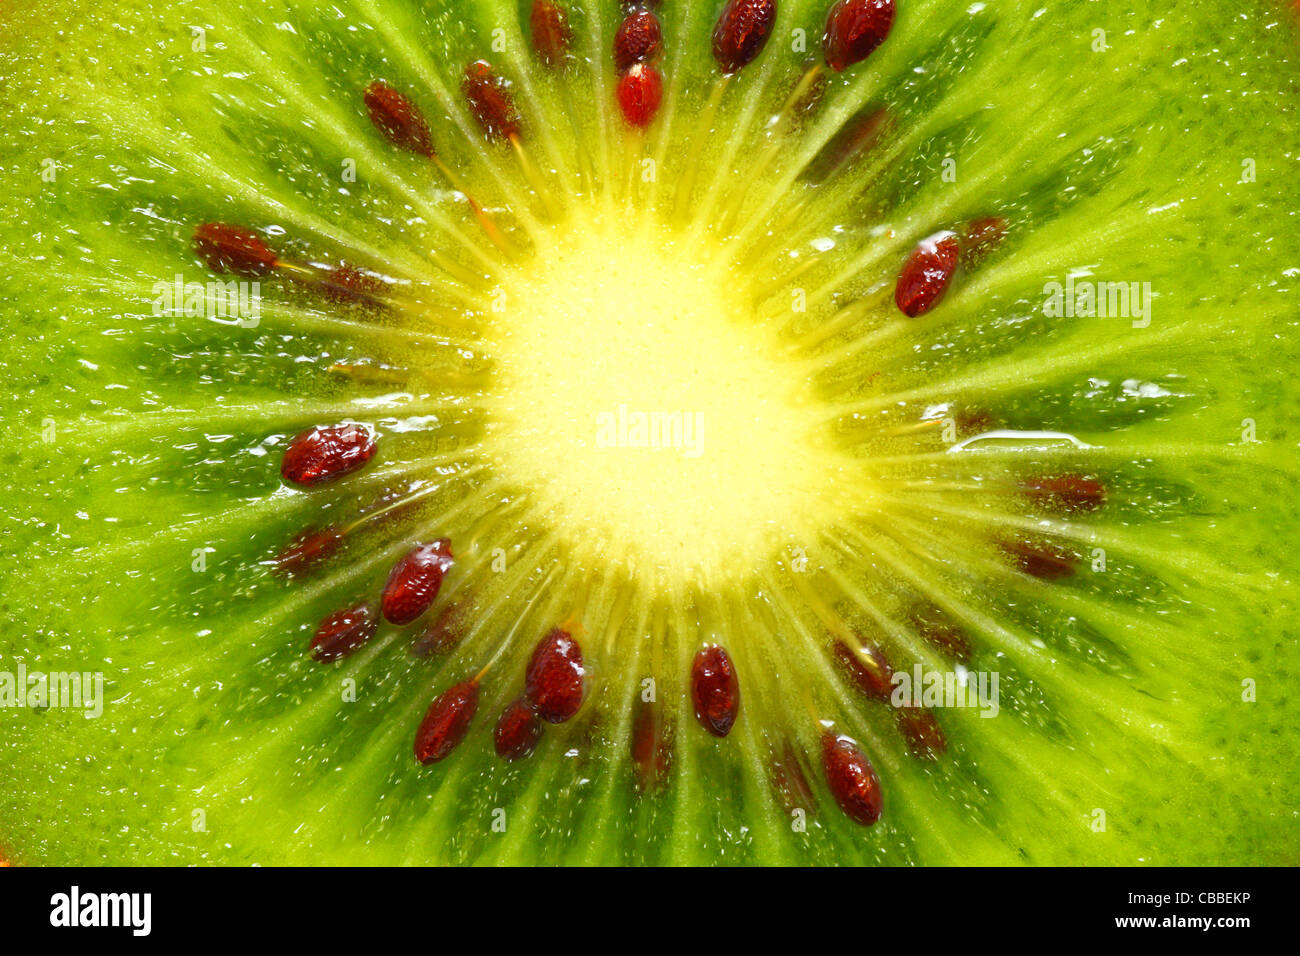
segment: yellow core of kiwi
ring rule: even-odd
[[[498,290],[489,335],[497,366],[487,404],[486,450],[505,478],[521,488],[577,555],[600,564],[620,563],[635,572],[656,568],[656,583],[689,586],[703,575],[728,577],[770,566],[780,548],[806,546],[834,514],[844,459],[825,440],[819,405],[808,386],[806,369],[781,354],[769,321],[760,321],[751,296],[764,284],[726,264],[715,244],[641,221],[630,227],[620,216],[592,214],[546,232],[534,257],[514,270]]]

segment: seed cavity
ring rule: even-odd
[[[568,59],[573,35],[565,9],[553,0],[534,0],[530,15],[530,26],[534,50],[541,62],[554,70],[564,66]]]
[[[271,563],[273,572],[286,577],[297,577],[309,574],[335,554],[344,540],[344,531],[335,525],[317,529],[307,529],[299,533],[285,548],[280,551]]]
[[[823,766],[829,788],[841,809],[850,819],[864,826],[871,826],[880,818],[882,811],[882,798],[880,782],[870,761],[852,738],[825,731],[822,737],[822,750]]]
[[[909,751],[916,758],[926,760],[935,760],[947,750],[947,739],[935,715],[930,709],[920,706],[901,706],[895,710],[898,729],[904,738]]]
[[[457,597],[446,605],[422,634],[413,642],[411,653],[417,657],[424,658],[447,650],[459,643],[469,629],[470,619],[474,606],[474,599],[472,594]]]
[[[361,603],[334,612],[324,618],[320,623],[309,646],[313,658],[320,662],[330,662],[346,656],[357,650],[374,636],[378,628],[378,619],[368,605]]]
[[[716,23],[712,39],[713,55],[723,73],[729,75],[737,72],[757,57],[767,42],[776,18],[776,0],[727,0]]]
[[[818,803],[804,768],[805,754],[793,741],[787,739],[782,743],[772,748],[769,757],[769,777],[778,801],[788,816],[796,810],[803,810],[808,817],[816,816]]]
[[[626,16],[616,31],[613,50],[616,67],[620,71],[626,71],[632,64],[654,61],[662,51],[662,33],[659,19],[649,9],[641,8],[633,11]]]
[[[1097,510],[1105,504],[1107,495],[1105,485],[1095,477],[1074,473],[1065,473],[1031,477],[1021,482],[1021,488],[1027,497],[1040,506],[1066,512],[1089,512]]]
[[[645,128],[650,124],[658,110],[662,99],[663,87],[662,78],[657,68],[649,64],[639,63],[634,65],[620,78],[617,89],[617,97],[624,117],[629,124],[638,128]]]
[[[692,697],[696,716],[703,727],[716,737],[726,737],[734,725],[740,709],[740,691],[737,673],[729,655],[722,647],[715,645],[699,650],[694,659],[692,669]]]
[[[518,698],[507,705],[501,714],[494,729],[494,744],[497,755],[508,761],[521,759],[531,754],[540,738],[542,725],[533,707],[523,698]]]
[[[434,700],[417,730],[414,746],[414,753],[420,764],[425,765],[437,762],[447,757],[465,738],[478,706],[479,688],[478,678],[472,678],[455,685]]]
[[[521,119],[515,105],[508,81],[497,75],[487,61],[479,60],[469,64],[465,69],[462,90],[479,125],[490,142],[508,140],[519,136]]]
[[[1005,238],[1009,226],[1005,218],[998,216],[990,216],[969,221],[962,229],[961,244],[962,250],[961,255],[962,265],[969,268],[975,266],[995,250]]]
[[[840,129],[818,152],[801,173],[801,180],[813,185],[821,185],[847,169],[880,144],[892,127],[893,121],[891,115],[885,108],[872,106],[862,109],[847,120]]]
[[[394,625],[402,626],[411,623],[427,612],[436,599],[444,576],[454,563],[450,539],[442,538],[431,543],[416,546],[400,559],[390,573],[383,591],[381,606],[384,618]]]
[[[1044,539],[1018,539],[1001,542],[1001,548],[1013,561],[1019,570],[1031,576],[1045,580],[1059,580],[1073,575],[1078,559],[1077,555],[1055,542]]]
[[[960,255],[959,242],[952,231],[943,231],[921,241],[905,260],[896,284],[895,301],[898,308],[908,317],[916,317],[928,312],[938,304],[947,290],[958,265]]]
[[[525,678],[526,698],[533,706],[540,717],[550,723],[561,723],[574,716],[582,704],[585,693],[585,671],[581,649],[568,631],[554,627],[537,645],[528,665]]]
[[[376,436],[365,425],[349,424],[314,427],[295,436],[287,446],[281,465],[282,478],[288,483],[307,488],[334,481],[361,468],[372,459],[377,449]]]
[[[823,48],[827,65],[836,73],[862,61],[883,43],[892,28],[895,14],[894,0],[838,0],[829,11],[823,38]]]
[[[373,305],[382,305],[381,297],[386,290],[385,283],[378,277],[351,266],[343,265],[331,270],[319,279],[317,286],[322,297],[329,301],[340,304],[366,303]]]
[[[411,99],[382,80],[374,80],[366,87],[363,96],[371,122],[391,143],[404,150],[429,158],[435,155],[429,126],[423,114]]]
[[[637,792],[646,793],[660,790],[667,781],[671,765],[671,740],[663,710],[657,700],[647,701],[638,696],[635,702],[630,746]]]
[[[973,654],[972,647],[968,638],[961,626],[950,618],[940,607],[928,602],[917,602],[912,608],[909,616],[912,623],[923,639],[947,655],[968,664]]]
[[[844,671],[867,697],[874,700],[886,701],[890,699],[893,688],[892,681],[893,671],[882,651],[871,645],[861,646],[857,652],[844,641],[837,641],[832,648],[834,655]]]
[[[245,277],[254,278],[265,275],[278,265],[278,258],[257,233],[249,229],[225,223],[204,223],[196,227],[194,234],[194,249],[212,271],[223,274],[228,272]]]

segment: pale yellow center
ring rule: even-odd
[[[498,362],[490,391],[486,448],[504,476],[523,490],[580,561],[622,564],[634,571],[659,568],[656,580],[689,586],[690,581],[768,568],[781,548],[807,547],[834,502],[840,458],[822,443],[817,408],[791,362],[778,357],[770,325],[758,322],[750,299],[756,284],[717,262],[713,246],[687,255],[666,230],[639,231],[594,216],[583,225],[556,229],[553,243],[500,288],[499,311],[493,317],[490,348]]]

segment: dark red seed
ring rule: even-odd
[[[900,272],[895,292],[895,300],[898,307],[907,317],[915,317],[930,311],[942,298],[952,279],[958,264],[960,251],[957,237],[951,232],[945,231],[922,240],[906,259]]]
[[[329,301],[340,303],[365,302],[376,302],[385,291],[385,283],[377,277],[350,266],[344,265],[333,269],[321,279],[319,285],[320,293]]]
[[[692,698],[697,718],[705,729],[717,737],[726,737],[736,721],[740,706],[740,691],[737,673],[729,655],[722,647],[714,645],[700,650],[694,658],[692,669]]]
[[[426,657],[449,649],[460,641],[468,629],[470,616],[474,607],[474,595],[466,595],[447,604],[439,613],[433,622],[413,643],[411,653],[418,657]]]
[[[324,662],[336,660],[352,653],[373,637],[378,628],[378,621],[370,607],[363,603],[334,612],[323,619],[317,629],[309,646],[312,655],[317,661]]]
[[[893,0],[838,0],[829,11],[822,42],[827,65],[834,71],[839,72],[863,60],[885,41],[893,24],[895,9]]]
[[[465,70],[462,88],[474,115],[488,140],[493,142],[508,139],[519,134],[521,121],[510,91],[508,82],[495,74],[488,62],[480,60],[468,65]]]
[[[435,155],[429,126],[423,114],[411,99],[382,80],[374,80],[364,90],[364,100],[372,124],[392,143],[402,149],[430,158]]]
[[[638,695],[634,709],[631,743],[631,752],[637,790],[643,793],[659,789],[667,781],[671,760],[671,745],[662,709],[657,701],[646,701]]]
[[[307,529],[295,537],[276,557],[272,563],[272,569],[275,573],[287,576],[299,576],[308,573],[330,558],[341,546],[344,536],[342,530],[333,526],[328,526],[320,529]]]
[[[418,728],[415,739],[414,752],[417,759],[423,766],[445,759],[460,744],[466,735],[478,705],[479,687],[477,679],[470,679],[455,685],[434,700]]]
[[[511,761],[525,757],[532,753],[541,735],[542,726],[535,711],[524,698],[520,698],[513,701],[505,708],[499,718],[494,731],[494,744],[497,755]]]
[[[800,808],[809,816],[816,815],[817,801],[804,769],[804,763],[801,753],[788,739],[779,749],[773,749],[770,760],[770,778],[778,799],[787,815]]]
[[[526,672],[526,698],[536,709],[539,716],[550,723],[561,723],[572,717],[580,708],[585,694],[583,657],[580,647],[567,631],[556,627],[539,642],[533,653]]]
[[[635,64],[620,78],[617,90],[620,107],[627,122],[635,127],[644,128],[652,121],[661,103],[663,89],[662,78],[656,67],[648,64]]]
[[[265,275],[277,265],[277,257],[256,232],[241,227],[222,223],[203,223],[196,228],[194,234],[194,249],[212,271],[220,273],[231,273],[251,278]]]
[[[881,651],[873,646],[862,646],[860,653],[856,653],[849,645],[842,641],[837,641],[833,646],[833,653],[846,673],[858,686],[866,696],[872,699],[886,701],[890,699],[893,688],[892,680],[893,672],[891,667]]]
[[[870,826],[880,818],[882,810],[882,798],[880,782],[870,761],[853,740],[844,736],[827,732],[822,735],[823,765],[829,787],[836,801],[845,814],[857,823]]]
[[[908,706],[896,708],[897,724],[911,754],[920,759],[933,760],[946,751],[947,747],[946,737],[932,711],[924,707],[916,706]]]
[[[727,0],[716,23],[712,39],[712,48],[714,57],[725,75],[735,73],[753,60],[763,49],[769,37],[776,18],[776,0]]]
[[[910,616],[912,622],[921,636],[928,642],[949,656],[963,662],[969,662],[972,656],[972,647],[963,629],[940,608],[929,603],[920,603],[913,607]]]
[[[562,66],[567,60],[572,40],[572,31],[564,8],[552,0],[534,0],[530,17],[530,24],[534,50],[543,64],[552,68]]]
[[[373,433],[366,427],[354,423],[330,426],[318,426],[298,434],[288,444],[282,462],[281,473],[284,481],[303,487],[311,487],[338,479],[364,466],[375,454],[377,446]]]
[[[1071,576],[1074,572],[1078,558],[1077,554],[1067,550],[1057,543],[1045,540],[1033,540],[1017,539],[1003,542],[1000,546],[1014,561],[1018,568],[1025,573],[1044,580],[1056,580]]]
[[[444,576],[453,564],[453,558],[450,539],[442,538],[431,543],[416,546],[400,559],[391,571],[384,588],[381,603],[383,615],[390,623],[400,626],[408,624],[419,618],[431,607],[437,596]]]
[[[659,20],[650,10],[642,8],[633,11],[626,16],[616,31],[613,50],[616,67],[621,73],[634,64],[651,61],[657,58],[662,50],[662,34]]]
[[[963,266],[974,266],[995,249],[1004,240],[1007,230],[1007,222],[1003,217],[993,216],[970,221],[964,226],[961,243],[961,257]]]
[[[1039,505],[1069,512],[1080,512],[1093,511],[1103,506],[1106,500],[1106,488],[1101,481],[1093,477],[1072,473],[1032,477],[1021,482],[1021,487],[1025,494]]]

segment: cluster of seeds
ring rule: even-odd
[[[456,561],[451,540],[415,541],[393,566],[376,605],[365,601],[340,608],[322,619],[310,642],[310,654],[321,663],[335,661],[355,652],[376,636],[382,620],[396,628],[410,628],[429,616]],[[276,274],[329,302],[381,312],[401,304],[388,278],[342,263],[330,266],[284,260],[259,233],[243,226],[209,221],[194,229],[194,250],[212,271],[258,278]],[[588,676],[575,621],[558,624],[539,639],[522,677],[523,692],[504,707],[493,728],[495,751],[505,761],[519,760],[534,752],[547,724],[562,724],[577,715],[587,696]],[[974,269],[1005,239],[1007,220],[993,216],[956,224],[923,240],[902,261],[893,290],[894,305],[909,319],[936,309],[963,269]],[[654,123],[663,97],[663,30],[653,2],[644,0],[626,6],[613,43],[617,104],[632,133]],[[426,158],[466,201],[487,238],[506,256],[518,252],[517,237],[507,234],[464,187],[436,149],[432,128],[415,97],[377,77],[359,93],[372,126],[393,147]],[[309,492],[349,476],[375,459],[381,436],[367,423],[344,422],[310,428],[289,440],[280,463],[283,482]],[[821,763],[825,783],[846,817],[869,826],[882,816],[881,780],[860,744],[820,723]],[[523,140],[524,125],[511,85],[490,63],[479,59],[464,67],[460,91],[486,142],[510,144],[528,180],[535,181]],[[886,40],[894,21],[894,0],[836,0],[828,12],[822,39],[824,67],[837,74],[862,62]],[[809,594],[809,604],[823,619],[829,638],[825,650],[863,699],[890,706],[894,669],[884,649],[854,632],[824,600]],[[726,739],[741,716],[740,674],[726,648],[710,644],[697,652],[687,680],[698,723],[711,736]],[[415,732],[414,755],[421,764],[433,764],[452,754],[473,727],[482,683],[492,664],[437,695]],[[777,13],[776,0],[726,0],[712,35],[712,50],[723,84],[757,58],[770,39]],[[278,553],[272,567],[287,578],[308,574],[336,554],[349,533],[417,501],[421,491],[379,502],[350,523],[303,530]],[[672,765],[673,732],[658,701],[637,699],[632,717],[631,757],[640,791],[661,787]],[[1061,514],[1088,512],[1103,506],[1107,490],[1096,476],[1063,472],[1025,478],[1015,490],[1038,508]],[[805,173],[807,182],[826,183],[878,144],[890,126],[887,112],[877,109],[853,119]],[[534,0],[528,20],[534,53],[543,67],[561,74],[573,59],[573,33],[565,7],[557,0]],[[1079,556],[1053,540],[1035,537],[998,542],[1014,567],[1034,578],[1051,580],[1071,575]],[[785,806],[810,808],[816,799],[805,772],[806,755],[788,736],[773,747],[767,762],[773,790]],[[940,653],[963,664],[971,659],[972,645],[962,627],[933,605],[919,601],[910,614],[912,627]],[[948,740],[933,713],[920,705],[894,707],[898,731],[918,759],[936,759],[947,750]],[[448,603],[412,644],[420,656],[448,649],[462,635],[473,601]],[[787,119],[818,108],[822,63],[812,63],[786,104]],[[975,408],[957,414],[961,434],[975,434],[997,427],[993,416]],[[933,429],[937,418],[908,428]]]

